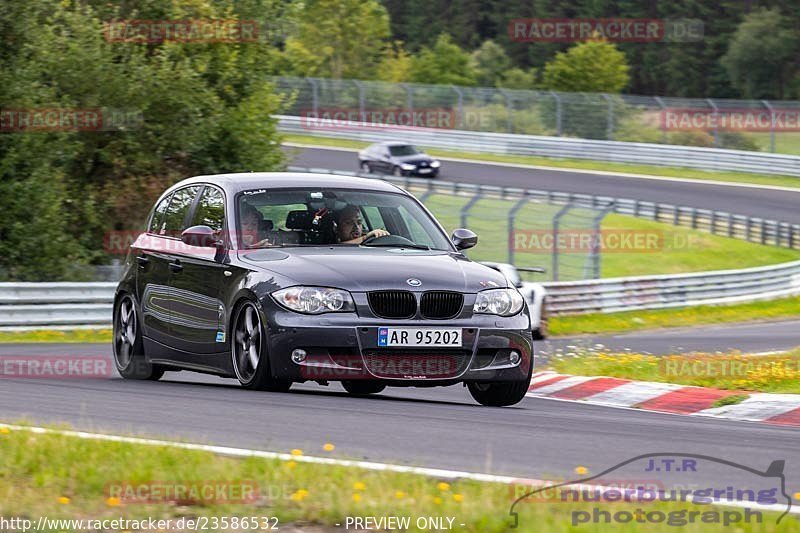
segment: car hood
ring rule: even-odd
[[[433,158],[423,153],[414,154],[405,156],[393,156],[393,159],[401,163],[412,163],[429,162],[433,161]]]
[[[447,290],[471,293],[494,287],[507,287],[507,281],[502,274],[490,268],[455,254],[445,252],[414,250],[402,248],[344,247],[283,248],[258,250],[241,254],[241,259],[253,266],[282,278],[290,285],[295,284],[336,287],[355,292],[390,289],[419,291],[436,290]],[[415,287],[406,282],[412,277],[422,283]]]

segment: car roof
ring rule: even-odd
[[[383,141],[381,142],[376,143],[372,146],[378,145],[385,146],[402,146],[411,145],[412,143],[401,141]]]
[[[208,183],[217,185],[229,193],[236,193],[242,191],[263,188],[332,188],[372,190],[380,192],[404,192],[399,187],[379,179],[367,178],[336,174],[301,172],[250,172],[195,176],[181,181],[171,187],[169,191],[195,183]]]

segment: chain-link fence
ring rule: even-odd
[[[429,188],[423,184],[410,184],[407,190],[418,197],[450,233],[457,228],[468,228],[480,236],[478,246],[465,252],[472,260],[508,262],[518,267],[545,267],[546,273],[535,277],[539,280],[565,281],[600,278],[601,274],[601,261],[602,251],[598,245],[602,242],[600,225],[604,217],[613,208],[613,204],[596,206],[582,205],[572,202],[557,204],[535,199],[509,197],[501,190],[461,187],[454,183],[451,189]]]
[[[800,154],[800,101],[790,101],[699,99],[543,91],[368,81],[312,78],[274,77],[272,81],[280,93],[290,96],[285,114],[307,117],[309,130],[335,128],[337,121],[352,120],[363,122],[491,132],[497,132],[709,147]]]

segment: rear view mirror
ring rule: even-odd
[[[474,247],[478,241],[478,236],[469,229],[460,228],[453,231],[451,238],[451,240],[458,250],[465,250]]]
[[[215,234],[215,232],[210,227],[203,225],[199,225],[188,228],[181,233],[181,241],[189,246],[202,247],[216,247],[221,243]]]

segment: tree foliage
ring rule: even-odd
[[[558,53],[553,60],[545,65],[543,75],[543,84],[546,89],[569,92],[619,93],[630,81],[629,68],[624,54],[617,49],[613,44],[600,40],[592,40],[577,44],[565,52]]]

